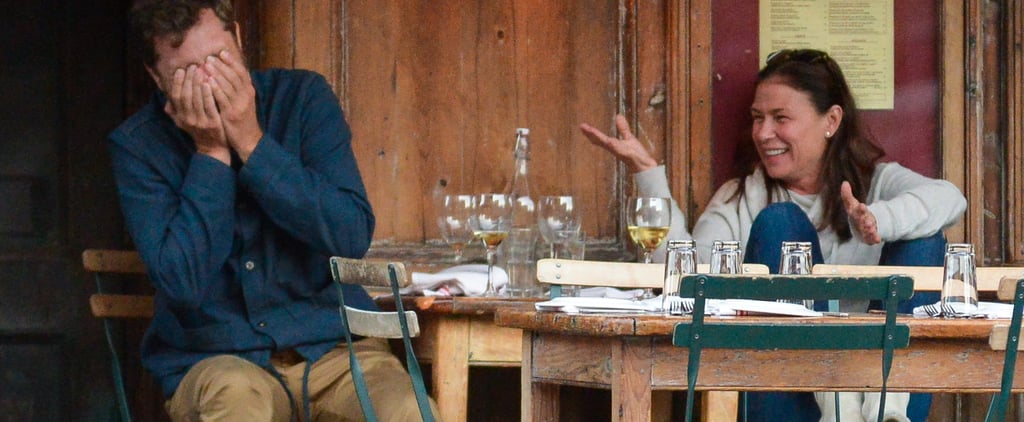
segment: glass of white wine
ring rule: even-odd
[[[643,259],[645,263],[652,263],[652,253],[663,243],[669,232],[671,224],[671,199],[662,197],[634,197],[629,200],[627,214],[627,227],[631,238],[643,252]],[[648,288],[644,290],[642,299],[654,298],[653,290]]]
[[[508,195],[492,193],[478,195],[474,202],[474,209],[470,223],[477,238],[481,239],[487,251],[488,274],[486,287],[483,297],[496,297],[497,293],[493,281],[493,267],[498,246],[508,237],[511,219],[512,202]]]
[[[455,252],[454,259],[455,263],[461,263],[465,246],[474,239],[475,235],[470,225],[470,220],[473,213],[473,195],[454,194],[441,197],[438,207],[438,215],[437,220],[441,234],[446,243],[453,248]]]

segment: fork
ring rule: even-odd
[[[683,315],[683,305],[682,300],[678,297],[670,296],[666,298],[668,303],[668,314],[673,315]]]
[[[670,303],[670,314],[673,315],[683,315],[682,302],[681,300],[675,300]]]

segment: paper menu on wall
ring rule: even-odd
[[[892,109],[894,105],[894,0],[759,0],[759,56],[762,67],[771,52],[781,49],[812,48],[826,51],[839,63],[854,95],[859,109]]]

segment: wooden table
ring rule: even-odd
[[[654,390],[686,390],[687,349],[672,346],[670,337],[674,324],[690,318],[653,315],[573,315],[520,308],[497,310],[495,321],[500,326],[523,329],[529,334],[523,337],[522,421],[556,421],[559,416],[559,385],[567,385],[611,389],[613,421],[647,421],[652,417],[651,395]],[[881,385],[881,352],[877,350],[740,350],[704,349],[697,389],[707,391],[876,391]],[[988,340],[994,324],[1009,325],[1007,320],[954,320],[902,317],[898,321],[911,326],[910,348],[896,350],[888,385],[889,391],[992,393],[999,390],[1004,353],[990,349]],[[848,318],[801,318],[806,323],[848,323],[860,321],[878,323],[883,317],[865,314]],[[1014,390],[1024,389],[1024,365],[1017,365]],[[768,317],[711,318],[717,321],[748,321],[752,318],[773,319]]]
[[[470,366],[508,367],[519,367],[522,360],[522,330],[516,328],[500,327],[494,324],[494,314],[497,309],[524,307],[531,310],[536,299],[503,299],[460,297],[403,297],[403,303],[407,309],[417,311],[422,333],[413,341],[418,360],[432,364],[432,391],[442,419],[447,422],[463,422],[467,420],[468,376]],[[377,298],[378,303],[382,308],[394,309],[393,297]]]

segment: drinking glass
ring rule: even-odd
[[[668,234],[671,224],[671,202],[670,198],[652,197],[636,197],[629,200],[627,214],[627,227],[631,238],[643,252],[644,263],[652,263],[651,255],[662,243]],[[654,298],[653,290],[648,288],[640,298],[645,299]]]
[[[741,274],[741,253],[739,241],[725,241],[717,240],[712,243],[712,248],[709,272],[713,274]]]
[[[569,259],[574,260],[584,260],[586,249],[586,232],[581,230],[574,233],[567,233],[563,232],[557,235],[557,240],[559,247],[554,253],[553,258]],[[573,297],[580,296],[582,287],[574,285],[561,285],[561,296],[566,297]]]
[[[515,297],[530,297],[539,296],[541,292],[536,276],[536,258],[535,254],[537,230],[531,227],[525,228],[510,228],[508,236],[503,245],[505,258],[506,256],[509,282],[505,290],[508,296]]]
[[[812,246],[811,242],[800,242],[784,241],[781,247],[781,255],[779,269],[780,274],[791,275],[802,275],[811,274],[812,261],[811,258],[811,250]],[[800,303],[807,308],[814,310],[813,300],[805,299],[801,301],[780,299],[779,302]]]
[[[459,264],[462,260],[464,247],[475,238],[474,232],[470,224],[470,220],[473,213],[473,195],[457,194],[459,195],[445,195],[441,198],[437,220],[441,234],[446,243],[455,250],[454,261]]]
[[[474,202],[474,211],[470,220],[470,224],[477,238],[481,239],[487,251],[488,274],[486,287],[483,297],[496,297],[497,293],[493,283],[493,269],[496,252],[499,245],[508,237],[511,220],[512,201],[507,195],[492,193],[479,195]]]
[[[681,278],[684,274],[696,274],[696,268],[697,258],[694,240],[669,240],[667,248],[665,265],[664,282],[662,294],[662,312],[670,313],[670,296],[678,296]],[[681,308],[677,307],[678,313],[681,313]]]
[[[973,245],[965,243],[948,244],[945,256],[943,285],[942,285],[940,309],[945,316],[968,316],[976,313],[978,306],[978,298],[975,269],[975,258]]]
[[[565,247],[567,251],[568,258],[574,260],[584,260],[585,258],[587,236],[585,231],[581,230],[576,232],[574,236],[569,236],[565,243]]]
[[[572,196],[542,196],[538,204],[537,216],[539,230],[544,241],[550,245],[550,258],[556,258],[560,256],[559,249],[567,248],[567,243],[577,236],[582,224],[582,211]]]

